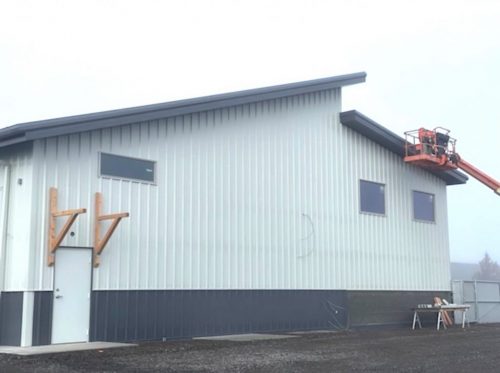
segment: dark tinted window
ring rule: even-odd
[[[155,162],[151,161],[132,158],[110,154],[104,153],[100,153],[100,174],[104,176],[108,176],[112,177],[139,180],[153,183],[155,180]]]
[[[425,193],[423,192],[413,191],[413,205],[414,219],[434,222],[435,220],[434,198],[435,198],[433,194]]]
[[[385,214],[385,186],[382,184],[361,180],[360,181],[360,210],[363,212],[375,213],[380,214]]]

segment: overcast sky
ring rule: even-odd
[[[364,71],[368,74],[366,83],[344,89],[343,109],[356,109],[400,135],[406,130],[440,125],[451,129],[463,158],[500,180],[500,1],[271,1],[125,1],[16,1],[0,0],[0,128],[21,122],[148,104],[198,96]],[[467,185],[450,187],[448,193],[451,258],[457,261],[479,261],[486,250],[500,262],[500,197],[472,179]]]

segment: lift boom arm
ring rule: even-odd
[[[485,185],[493,190],[496,194],[500,195],[500,182],[491,177],[472,165],[463,159],[459,159],[456,164],[458,168],[459,168]]]

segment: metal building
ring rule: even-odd
[[[446,185],[463,184],[468,179],[459,172],[432,173],[403,163],[403,139],[356,111],[341,112],[341,87],[365,81],[365,72],[342,76],[160,104],[14,125],[0,130],[0,290],[0,344],[22,346],[81,341],[126,341],[279,330],[341,328],[362,325],[406,322],[410,318],[408,307],[427,301],[437,294],[449,294],[450,286]]]

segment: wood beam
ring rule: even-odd
[[[99,216],[98,219],[100,221],[105,220],[109,220],[119,218],[129,217],[129,213],[125,213],[127,212],[123,213],[119,213],[104,215]]]
[[[83,208],[81,209],[74,209],[70,210],[56,211],[53,215],[56,217],[67,216],[72,215],[76,213],[79,214],[87,212],[85,211],[87,210]]]
[[[121,220],[121,219],[129,217],[129,213],[127,212],[118,213],[102,215],[102,207],[103,201],[102,194],[98,192],[95,195],[95,211],[94,234],[93,262],[94,267],[98,267],[100,263],[100,255],[117,227]],[[100,222],[107,220],[112,220],[111,224],[106,232],[101,239],[101,231]]]
[[[57,206],[57,194],[58,196],[57,188],[51,187],[49,191],[49,231],[48,238],[49,238],[47,254],[47,262],[48,266],[54,265],[55,259],[55,252],[65,237],[74,222],[80,214],[87,213],[85,208],[58,211]],[[67,216],[68,217],[60,232],[56,235],[56,218]]]

